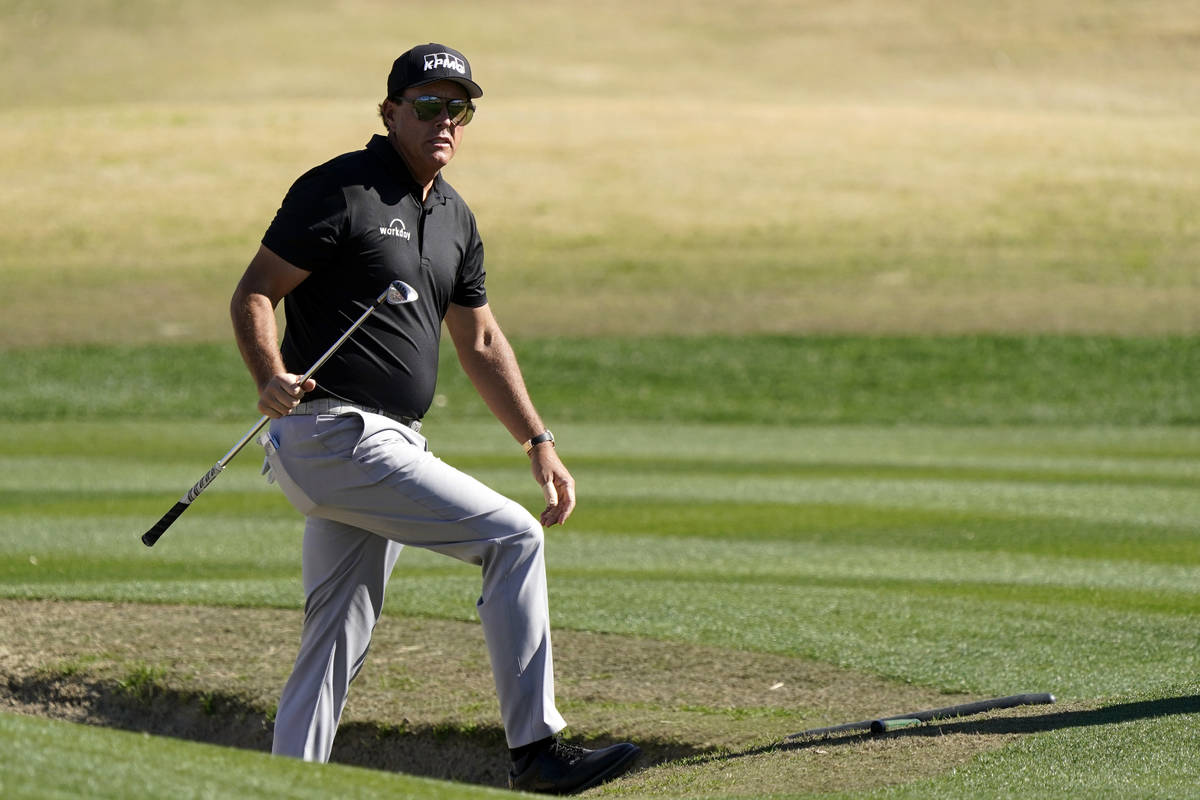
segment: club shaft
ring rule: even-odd
[[[227,465],[267,424],[270,418],[264,414],[213,467],[194,485],[180,499],[156,524],[141,537],[143,543],[151,548],[173,523],[224,469]],[[302,384],[307,380],[319,369],[389,296],[386,289],[315,362],[298,380]]]
[[[335,342],[317,360],[301,377],[299,382],[302,383],[307,380],[319,369],[386,299],[389,291],[385,290]],[[246,437],[248,441],[253,432]],[[259,428],[264,423],[260,422]],[[241,443],[244,447],[245,440]]]
[[[1056,699],[1050,694],[1020,694],[935,709],[903,714],[881,720],[886,721],[901,719],[916,719],[922,721],[927,721],[973,715],[989,711],[1010,708],[1020,706],[1053,703]]]
[[[855,731],[870,731],[883,732],[888,730],[907,726],[892,724],[900,720],[925,722],[937,719],[945,719],[972,715],[990,711],[1025,705],[1051,704],[1056,702],[1054,695],[1047,693],[1027,693],[996,698],[953,706],[906,713],[890,717],[865,720],[830,727],[809,730],[787,736],[785,740],[814,736],[826,736],[831,734]]]
[[[332,356],[383,302],[387,296],[386,290],[363,312],[339,338],[336,342],[328,348],[306,372],[300,377],[298,382],[302,384],[307,380],[322,366],[329,360]],[[264,415],[258,421],[216,464],[222,469],[244,448],[269,421],[269,417]]]

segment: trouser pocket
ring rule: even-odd
[[[268,432],[261,435],[258,442],[264,449],[267,465],[270,474],[278,484],[291,504],[302,514],[307,515],[318,505],[308,495],[291,477],[283,466],[279,454],[279,439],[272,433]]]

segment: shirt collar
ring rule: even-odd
[[[387,137],[376,133],[367,143],[366,149],[386,163],[390,169],[410,187],[410,192],[419,199],[421,188],[413,177],[406,163],[393,146]],[[437,204],[446,204],[446,198],[442,189],[444,181],[439,171],[435,177],[425,204],[427,207]]]

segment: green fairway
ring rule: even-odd
[[[872,798],[951,798],[997,796],[1030,798],[1095,797],[1147,798],[1196,796],[1200,785],[1200,769],[1192,759],[1177,760],[1177,754],[1200,747],[1200,728],[1196,723],[1200,708],[1200,685],[1193,682],[1174,691],[1132,694],[1103,711],[1070,715],[1052,715],[1045,725],[1056,733],[1036,735],[997,753],[988,755],[946,779],[922,782],[871,793]],[[1105,734],[1095,735],[1095,726],[1104,726]]]
[[[1188,0],[963,0],[585,2],[398,4],[379,1],[0,0],[0,375],[6,388],[0,435],[0,793],[3,798],[505,797],[508,763],[477,616],[478,569],[409,547],[399,560],[366,668],[356,682],[329,766],[267,758],[276,704],[300,634],[300,517],[259,473],[261,450],[249,446],[152,550],[138,539],[256,419],[253,388],[230,334],[228,298],[289,186],[301,173],[382,131],[376,110],[392,58],[412,43],[440,40],[467,53],[485,94],[448,177],[475,211],[487,250],[489,300],[518,354],[532,394],[578,484],[579,510],[546,541],[559,705],[586,747],[629,738],[645,749],[635,771],[588,795],[642,798],[1200,798],[1200,178],[1200,22]],[[542,500],[519,448],[487,412],[447,345],[425,431],[436,454],[537,512]],[[1059,702],[872,735],[785,738],[800,731],[1020,692],[1054,692]]]
[[[1200,712],[1188,693],[1199,665],[1200,557],[1194,521],[1200,513],[1200,433],[1195,428],[1002,426],[974,427],[764,427],[642,422],[626,424],[616,436],[606,424],[569,423],[559,433],[579,481],[581,506],[566,530],[551,532],[547,553],[556,628],[580,630],[781,655],[977,697],[1031,690],[1055,692],[1066,703],[1119,703],[1145,697],[1171,711],[1161,723],[1150,714],[1136,723],[1144,736],[1185,762],[1190,739],[1177,731]],[[235,463],[153,551],[141,546],[138,537],[236,431],[234,425],[161,422],[77,422],[70,435],[91,445],[78,453],[46,440],[67,427],[11,422],[2,427],[0,593],[7,597],[296,608],[300,602],[297,566],[300,519],[259,476],[252,456]],[[1123,785],[1125,771],[1145,774],[1142,751],[1128,748],[1128,725],[1100,723],[1046,730],[1026,745],[910,791],[951,797],[965,785],[1000,797],[1014,763],[1027,764],[1037,777],[1056,751],[1080,745],[1114,765],[1086,780],[1106,791]],[[417,551],[403,555],[389,591],[388,615],[470,621],[479,578],[473,569]],[[537,493],[497,424],[467,421],[429,432],[438,453],[533,507]],[[786,715],[757,725],[760,735],[779,738],[806,725],[837,721]],[[1177,788],[1194,772],[1161,768],[1155,788]],[[652,795],[662,792],[651,770],[629,788]],[[778,777],[754,759],[743,768]],[[698,785],[686,781],[674,791],[692,796]]]
[[[453,798],[513,796],[479,787],[461,788],[442,783],[338,766],[319,768],[298,761],[159,738],[0,714],[0,743],[6,754],[6,767],[0,771],[0,792],[10,800],[72,800],[79,798],[123,800],[157,797],[201,798],[319,798],[340,797],[436,800]]]
[[[567,530],[551,534],[548,552],[556,625],[804,656],[948,690],[1001,693],[1032,687],[1080,698],[1137,691],[1152,674],[1157,685],[1185,682],[1200,665],[1194,643],[1200,636],[1200,555],[1194,522],[1200,515],[1200,434],[1195,429],[927,428],[774,428],[644,424],[624,426],[622,437],[638,445],[622,448],[605,426],[576,423],[559,429],[580,485],[581,506]],[[5,530],[1,592],[6,596],[294,607],[298,602],[295,558],[300,519],[260,477],[252,456],[231,467],[153,552],[137,538],[207,466],[194,450],[202,433],[215,453],[238,432],[230,426],[191,426],[175,450],[176,424],[87,424],[74,425],[74,436],[95,443],[85,454],[4,453]],[[455,562],[414,551],[402,558],[389,599],[393,612],[470,620],[478,575]],[[436,452],[533,508],[538,491],[511,456],[483,456],[480,443],[504,439],[498,425],[471,423],[429,433]],[[6,441],[40,441],[39,426],[7,425]],[[150,458],[142,460],[116,434],[134,431]],[[1174,452],[1149,456],[1166,440]]]

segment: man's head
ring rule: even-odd
[[[475,113],[472,99],[482,96],[482,89],[472,80],[469,63],[459,52],[440,44],[428,44],[413,48],[396,59],[388,79],[388,95],[379,109],[390,140],[403,157],[419,183],[429,182],[452,159],[462,138],[463,128]]]

